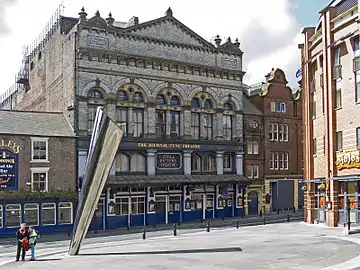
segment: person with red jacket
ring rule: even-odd
[[[20,229],[16,232],[17,242],[17,248],[16,261],[19,261],[20,255],[21,250],[22,252],[22,261],[26,260],[25,259],[25,255],[26,251],[23,245],[23,241],[25,238],[29,239],[29,234],[25,223],[23,223],[22,225],[21,223]]]

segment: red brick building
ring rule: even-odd
[[[261,211],[265,212],[298,208],[303,206],[303,199],[301,187],[298,182],[303,179],[302,168],[302,143],[300,91],[294,91],[287,85],[287,81],[283,71],[279,69],[273,70],[266,76],[266,81],[253,86],[248,89],[247,95],[244,99],[244,137],[246,145],[245,154],[245,172],[247,177],[254,182],[248,189],[248,214],[254,214]]]

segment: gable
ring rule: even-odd
[[[201,47],[210,48],[215,48],[213,45],[202,38],[183,24],[174,18],[170,17],[164,17],[159,19],[141,24],[135,26],[130,28],[127,32],[136,35],[167,41],[171,42],[187,44]]]

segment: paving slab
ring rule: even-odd
[[[63,253],[38,258],[35,262],[15,262],[7,265],[8,269],[75,269],[80,266],[85,269],[115,269],[140,270],[195,269],[200,270],[261,269],[296,269],[300,270],[325,269],[354,269],[360,266],[359,247],[360,239],[341,236],[341,229],[337,229],[315,226],[309,226],[297,223],[279,224],[261,226],[212,230],[209,232],[199,231],[195,233],[181,234],[177,236],[168,235],[144,240],[139,239],[119,241],[104,241],[100,243],[85,244],[82,248],[79,256],[69,256]]]

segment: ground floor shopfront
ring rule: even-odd
[[[240,217],[244,215],[244,195],[246,191],[246,185],[240,184],[226,183],[228,184],[201,184],[169,185],[162,185],[142,187],[109,187],[100,199],[97,210],[90,229],[111,229],[127,227],[148,226],[154,226],[162,224],[182,223],[184,222],[199,221],[207,219],[215,219],[239,216]]]
[[[348,221],[347,220],[348,215],[350,215],[350,222],[354,224],[360,224],[360,175],[351,175],[347,176],[341,176],[330,178],[326,181],[325,179],[317,179],[306,181],[308,189],[306,199],[305,221],[311,223],[325,223],[330,226],[341,226]],[[350,211],[348,212],[347,210],[349,205]]]

